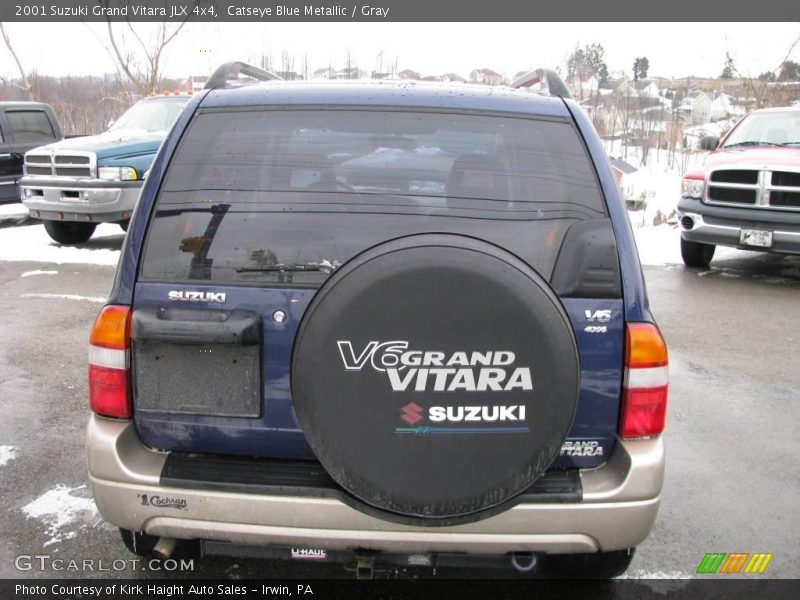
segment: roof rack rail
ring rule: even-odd
[[[556,96],[564,98],[572,98],[571,93],[559,75],[552,70],[541,68],[530,71],[518,78],[511,83],[511,87],[517,89],[529,89],[534,92],[551,96]]]
[[[235,81],[242,75],[263,81],[278,80],[282,80],[282,78],[273,73],[240,61],[231,61],[223,64],[214,71],[205,84],[204,89],[214,89],[226,86],[229,81]]]

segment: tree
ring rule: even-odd
[[[736,69],[734,63],[734,61],[730,54],[726,53],[726,58],[724,67],[720,76],[723,79],[733,79],[736,73]]]
[[[584,48],[577,47],[569,57],[567,61],[567,74],[569,78],[576,77],[582,80],[595,76],[601,83],[605,83],[608,78],[608,69],[604,59],[604,49],[602,45],[594,43],[583,47]]]
[[[26,93],[29,100],[36,100],[36,94],[34,90],[29,77],[22,65],[12,45],[10,38],[3,25],[0,21],[0,32],[9,51],[20,73],[21,87]]]
[[[633,69],[634,81],[647,78],[649,67],[649,60],[645,57],[638,57],[634,59]]]
[[[130,21],[112,24],[111,19],[107,17],[107,34],[110,45],[103,44],[114,61],[120,75],[128,80],[135,92],[142,96],[158,92],[162,77],[163,56],[166,48],[179,34],[186,24],[194,6],[198,5],[201,0],[195,0],[189,4],[187,18],[177,23],[162,22],[155,24],[155,33],[145,38],[143,33],[135,28]],[[112,0],[95,0],[107,9]]]
[[[778,81],[800,81],[800,63],[788,60],[786,60],[781,65],[778,75]]]

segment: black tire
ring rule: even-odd
[[[51,238],[57,242],[63,244],[79,244],[88,241],[96,229],[96,223],[55,221],[49,220],[43,220],[44,227]]]
[[[151,557],[153,549],[158,541],[158,538],[144,533],[132,531],[120,528],[121,537],[127,549],[131,552],[140,556]]]
[[[127,219],[122,221],[117,222],[117,223],[121,228],[124,232],[127,232],[129,227],[130,221],[131,220]]]
[[[388,520],[441,526],[489,517],[538,478],[555,458],[573,420],[579,386],[579,363],[573,331],[561,303],[544,279],[514,256],[490,244],[455,235],[418,235],[394,240],[368,250],[335,272],[317,293],[303,317],[295,341],[291,375],[294,406],[298,420],[313,450],[329,474],[370,512]],[[485,384],[489,370],[515,386]],[[479,350],[486,370],[467,360]],[[425,364],[412,362],[424,355],[431,359]],[[405,366],[392,368],[407,353]]]
[[[695,268],[706,268],[709,266],[714,254],[716,246],[712,244],[705,244],[686,240],[681,237],[681,254],[685,265]]]
[[[627,570],[634,556],[635,548],[625,550],[586,554],[547,555],[544,560],[544,571],[547,576],[556,578],[585,579],[609,579],[622,575]]]

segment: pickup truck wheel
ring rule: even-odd
[[[629,566],[635,553],[635,547],[625,550],[617,551],[599,552],[592,554],[581,554],[547,555],[544,560],[543,570],[546,576],[559,578],[582,579],[610,579],[623,574]]]
[[[496,246],[465,236],[433,234],[408,236],[373,247],[337,269],[315,295],[300,324],[293,351],[291,386],[296,417],[319,461],[362,511],[395,522],[440,526],[486,518],[498,512],[542,475],[559,453],[574,416],[579,388],[579,361],[574,334],[563,306],[546,281],[525,263]]]
[[[684,264],[690,267],[701,268],[708,268],[715,252],[715,245],[711,244],[705,244],[686,240],[681,237],[681,253]]]
[[[74,222],[66,222],[60,221],[44,220],[44,227],[51,238],[57,242],[63,244],[76,244],[83,243],[89,240],[96,228],[96,223]]]

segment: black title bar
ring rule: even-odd
[[[467,22],[618,21],[627,22],[650,21],[711,21],[741,22],[800,21],[800,2],[796,0],[760,0],[756,3],[738,2],[720,3],[715,0],[672,0],[665,2],[638,0],[573,0],[567,3],[548,0],[339,0],[307,0],[84,0],[4,0],[0,6],[0,22],[78,22],[125,21],[178,22],[186,20],[212,22],[347,22]],[[671,43],[678,39],[680,26],[676,23],[675,36],[662,42]]]

